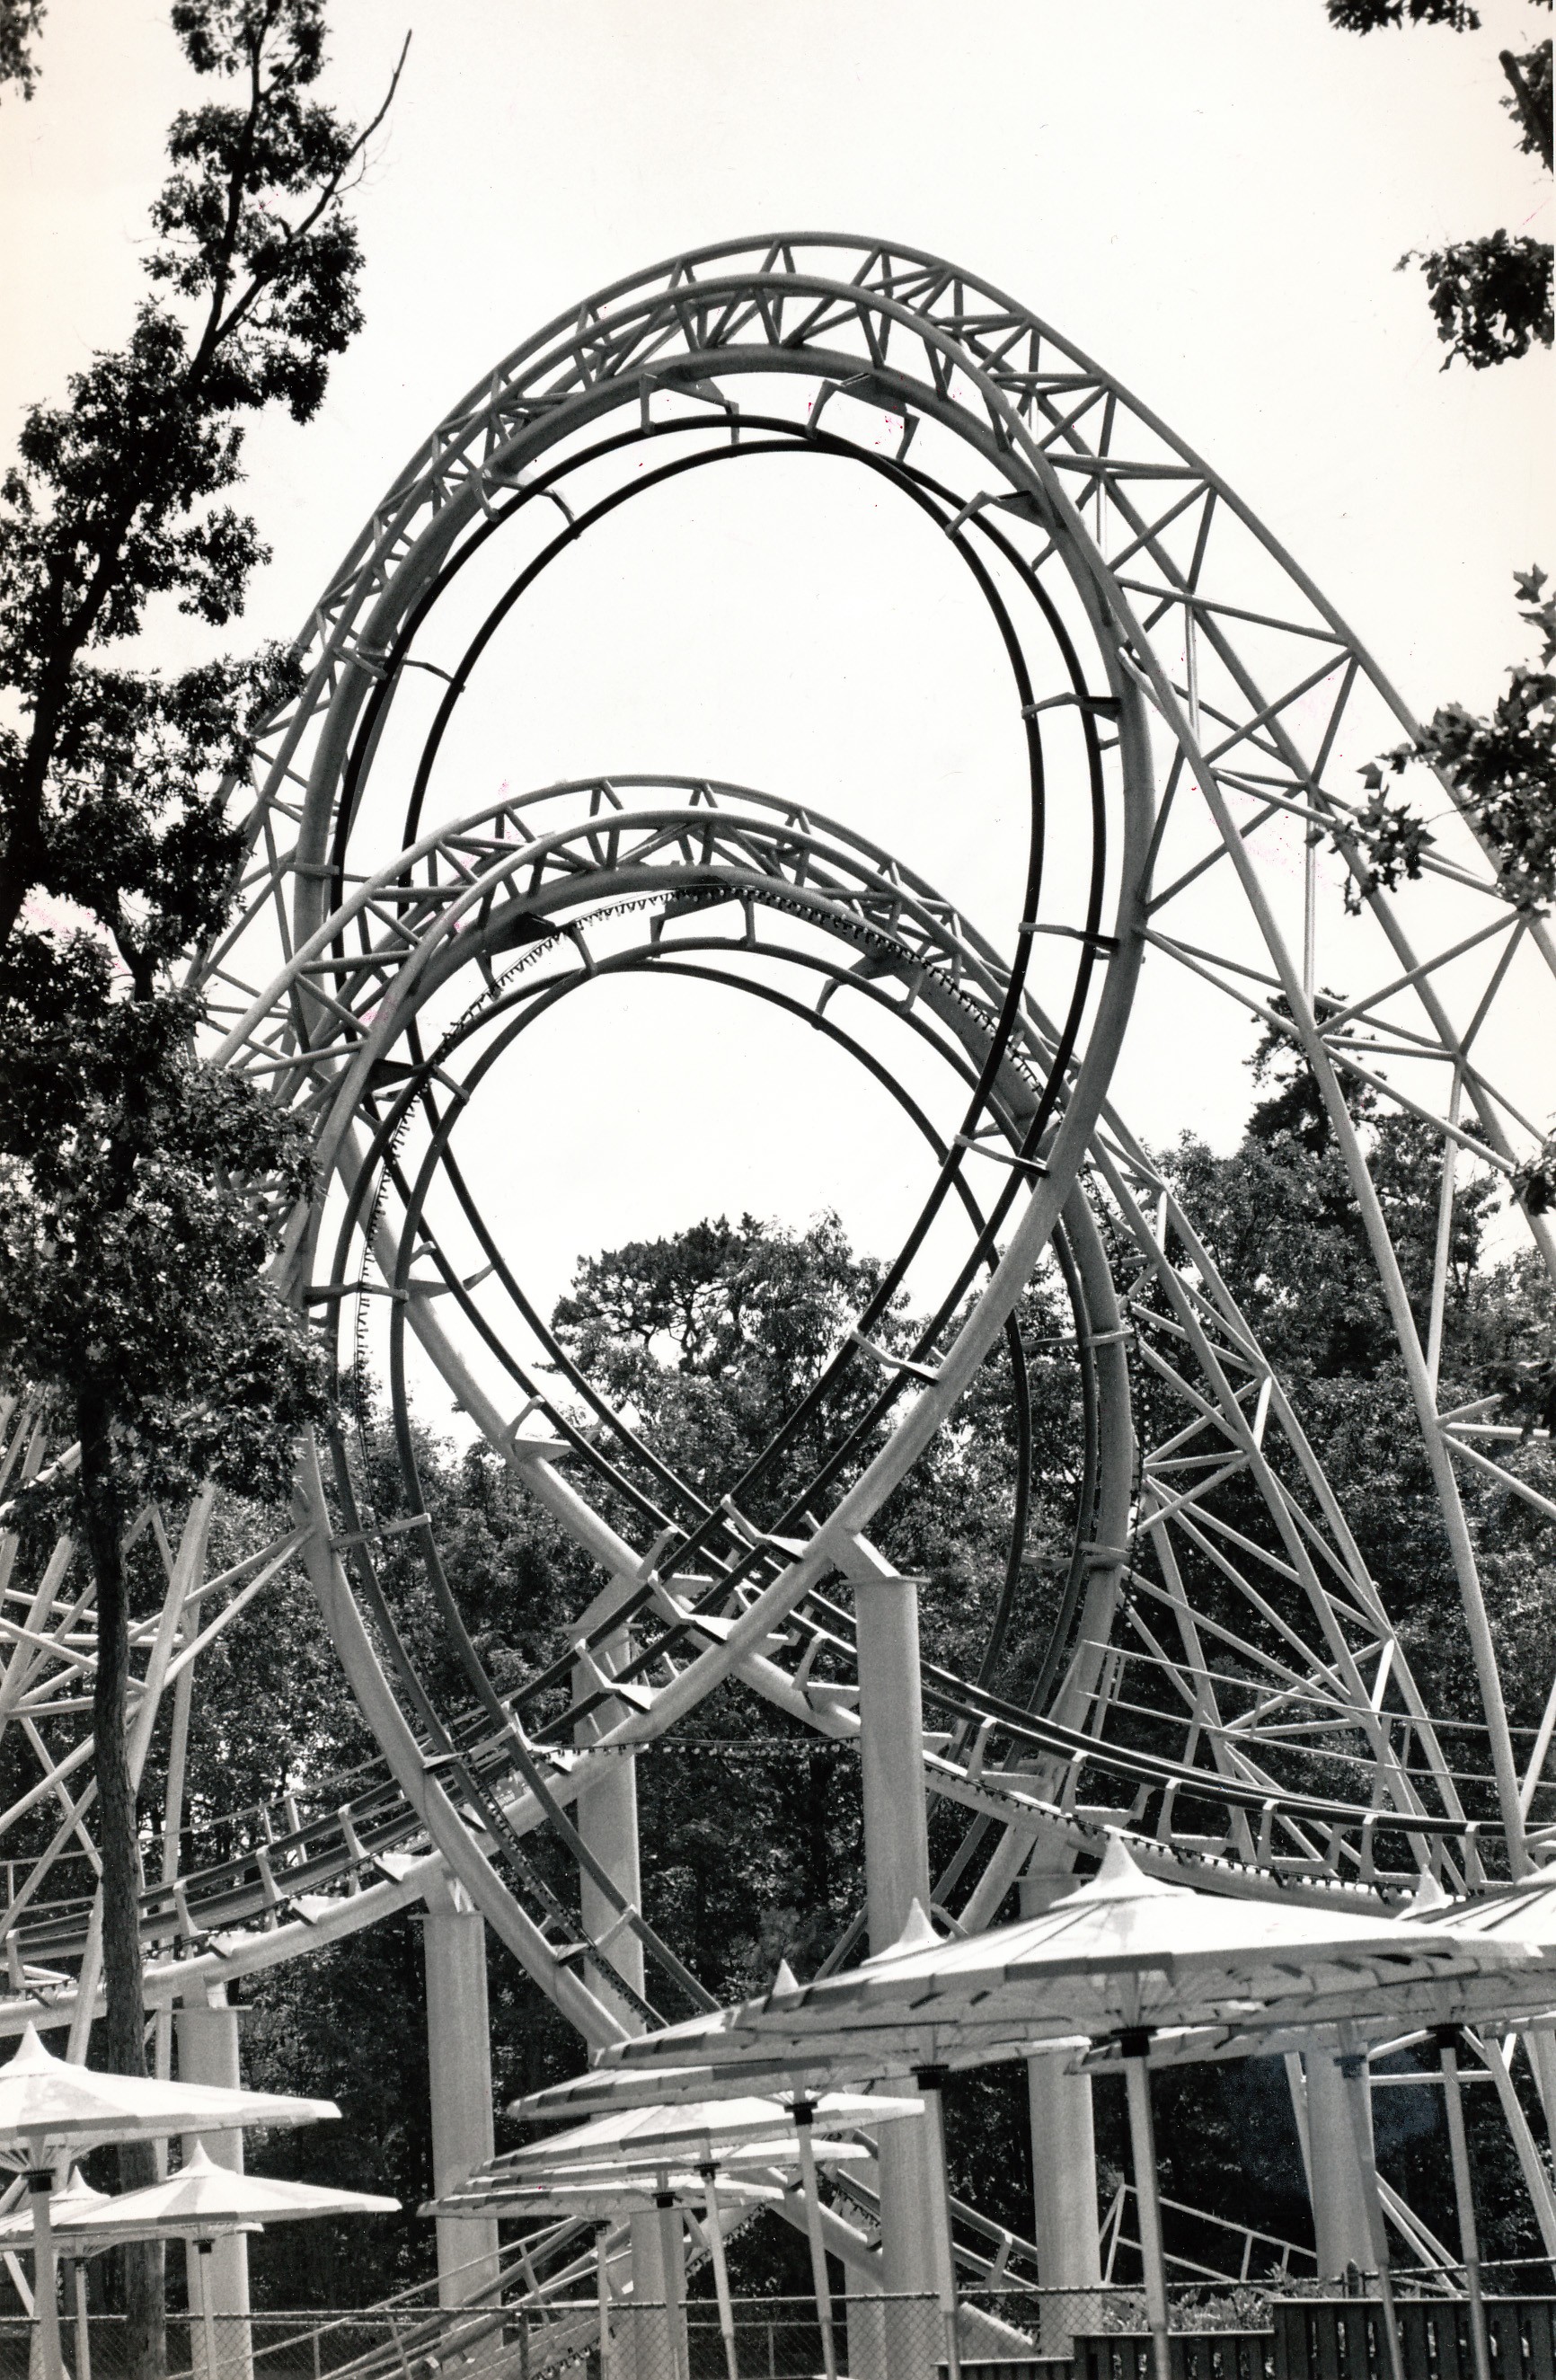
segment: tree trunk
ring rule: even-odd
[[[119,1483],[115,1460],[111,1402],[103,1383],[89,1379],[78,1398],[83,1533],[97,1588],[97,1662],[93,1699],[93,1726],[102,1861],[102,1929],[107,2067],[134,2076],[145,2074],[145,2022],[139,1924],[138,1807],[128,1755],[128,1694],[129,1676],[129,1613]],[[162,2380],[166,2369],[164,2250],[153,2242],[120,2249],[127,2329],[127,2380]],[[117,2154],[121,2186],[128,2191],[158,2180],[156,2149],[150,2141],[124,2144]]]

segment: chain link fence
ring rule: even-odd
[[[829,2363],[821,2319],[812,2298],[736,2300],[727,2337],[712,2297],[699,2295],[680,2306],[614,2304],[602,2357],[598,2297],[574,2281],[545,2301],[441,2309],[425,2303],[379,2311],[305,2312],[214,2317],[215,2368],[207,2370],[203,2325],[177,2313],[166,2324],[169,2380],[821,2380]],[[841,2292],[831,2301],[832,2363],[839,2380],[1153,2380],[1144,2294],[1137,2289],[1104,2284],[1080,2290],[1014,2288],[963,2292],[954,2331],[934,2296]],[[1376,2275],[1356,2272],[1343,2284],[1291,2281],[1275,2289],[1240,2283],[1170,2285],[1172,2380],[1390,2380]],[[1556,2380],[1556,2301],[1549,2265],[1533,2261],[1485,2273],[1494,2380]],[[1407,2380],[1475,2380],[1462,2271],[1393,2276]],[[60,2327],[68,2380],[128,2380],[125,2320],[114,2315],[75,2319],[67,2306]],[[35,2324],[24,2316],[0,2317],[0,2380],[43,2380]]]

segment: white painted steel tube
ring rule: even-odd
[[[34,2234],[34,2311],[38,2320],[44,2380],[65,2380],[56,2295],[56,2265],[49,2201],[54,2177],[48,2168],[33,2168],[28,2175]]]
[[[609,2225],[602,2221],[596,2226],[595,2240],[597,2265],[597,2292],[599,2321],[599,2362],[601,2380],[614,2380],[615,2360],[611,2338],[608,2241]]]
[[[85,2261],[79,2257],[73,2261],[72,2274],[78,2366],[77,2380],[91,2380],[91,2367]]]
[[[1388,2241],[1374,2159],[1368,2095],[1367,2061],[1364,2052],[1346,2052],[1338,2062],[1347,2088],[1355,2148],[1368,2185],[1368,2214],[1392,2380],[1405,2380],[1401,2340],[1390,2272]]]
[[[1465,2275],[1477,2380],[1491,2380],[1491,2362],[1481,2278],[1479,2247],[1473,2196],[1473,2184],[1465,2132],[1455,2033],[1445,2031],[1438,2037],[1462,2255]]]
[[[1149,2074],[1144,2043],[1125,2048],[1124,2068],[1149,2327],[1151,2338],[1154,2380],[1171,2380],[1168,2305]]]
[[[811,2109],[796,2107],[795,2113],[803,2188],[806,2201],[807,2226],[826,2380],[839,2380],[832,2317],[830,2284],[820,2217],[821,2205],[811,2130]]]
[[[717,2191],[716,2170],[711,2166],[700,2169],[706,2191],[706,2234],[712,2265],[721,2330],[723,2334],[728,2380],[738,2380],[737,2361],[733,2313]]]
[[[211,2258],[214,2243],[208,2238],[197,2241],[197,2253],[194,2259],[201,2303],[200,2307],[205,2348],[206,2380],[218,2380],[215,2326],[213,2301]]]

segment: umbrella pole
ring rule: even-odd
[[[50,2210],[50,2196],[54,2176],[48,2168],[30,2168],[28,2177],[34,2232],[34,2309],[39,2320],[44,2380],[65,2380],[56,2298],[56,2266]]]
[[[610,2332],[610,2295],[608,2242],[610,2227],[607,2221],[596,2224],[595,2233],[600,2351],[599,2358],[601,2380],[614,2380],[614,2359]]]
[[[705,2187],[707,2236],[712,2264],[721,2329],[723,2333],[728,2380],[738,2380],[736,2350],[733,2313],[717,2192],[715,2168],[709,2165],[700,2169]],[[1489,2380],[1489,2374],[1477,2374],[1477,2380]]]
[[[209,2238],[201,2238],[197,2242],[196,2270],[198,2274],[201,2320],[205,2349],[206,2380],[217,2380],[217,2359],[209,2260],[214,2244]]]
[[[1150,2038],[1149,2031],[1130,2031],[1122,2039],[1145,2284],[1148,2326],[1151,2335],[1154,2380],[1172,2380],[1168,2305],[1147,2052]]]
[[[826,2380],[839,2380],[833,2326],[830,2287],[821,2220],[821,2205],[811,2130],[814,2108],[807,2102],[796,2102],[792,2110],[796,2131],[802,2181],[806,2201],[806,2218]]]
[[[91,2380],[91,2357],[85,2261],[78,2256],[73,2263],[73,2293],[75,2308],[77,2358],[78,2362],[77,2380]]]
[[[1482,2288],[1479,2252],[1458,2062],[1461,2036],[1457,2027],[1443,2027],[1436,2034],[1444,2087],[1444,2094],[1462,2253],[1465,2275],[1477,2380],[1491,2380],[1490,2356]]]
[[[1365,2051],[1343,2052],[1337,2060],[1345,2084],[1358,2162],[1363,2177],[1374,2253],[1377,2259],[1380,2297],[1384,2317],[1392,2380],[1405,2380],[1402,2347],[1390,2271],[1388,2241],[1379,2189],[1367,2099],[1367,2062]]]

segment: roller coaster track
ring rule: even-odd
[[[290,1236],[286,1283],[346,1361],[383,1358],[401,1438],[403,1493],[392,1512],[365,1507],[349,1430],[300,1468],[295,1526],[212,1578],[198,1510],[164,1551],[167,1599],[141,1633],[140,1757],[166,1698],[176,1739],[199,1655],[290,1563],[304,1565],[384,1756],[352,1777],[222,1821],[220,1856],[179,1857],[176,1812],[142,1915],[152,1998],[296,1953],[406,1904],[435,1863],[452,1867],[537,1980],[595,2042],[654,2014],[612,1969],[611,1935],[637,1932],[672,2002],[700,1988],[619,1891],[610,1936],[588,1937],[523,1848],[542,1827],[579,1848],[570,1811],[612,1762],[663,1739],[732,1677],[804,1726],[845,1742],[857,1730],[849,1580],[881,1566],[868,1524],[985,1369],[1001,1366],[1020,1446],[1030,1448],[1033,1367],[1066,1366],[1076,1427],[1062,1464],[1073,1517],[1035,1608],[1024,1451],[1003,1588],[978,1675],[926,1668],[926,1780],[972,1821],[937,1895],[956,1924],[986,1924],[1035,1845],[1063,1864],[1122,1828],[1143,1861],[1232,1891],[1394,1896],[1428,1868],[1456,1891],[1526,1870],[1544,1820],[1552,1701],[1520,1773],[1486,1619],[1462,1476],[1550,1516],[1538,1434],[1438,1406],[1437,1376],[1455,1189],[1466,1166],[1508,1182],[1542,1138],[1526,1017],[1550,1009],[1547,921],[1512,900],[1447,787],[1422,880],[1385,894],[1357,844],[1355,771],[1413,722],[1357,640],[1228,488],[1110,377],[1017,304],[932,258],[836,237],[794,238],[708,249],[607,289],[514,352],[440,427],[380,506],[313,616],[302,689],[260,739],[238,917],[197,966],[216,1054],[308,1118],[329,1187]],[[985,939],[922,876],[801,799],[687,777],[588,776],[456,816],[441,755],[507,619],[552,565],[645,489],[725,467],[786,471],[820,461],[869,470],[957,556],[1002,644],[1025,751],[1030,837],[1014,913]],[[461,1160],[461,1130],[532,1024],[602,985],[672,980],[759,999],[853,1056],[923,1138],[925,1207],[874,1301],[743,1488],[711,1506],[580,1368],[532,1304]],[[1321,1460],[1176,1192],[1112,1101],[1144,955],[1156,983],[1192,984],[1293,1044],[1319,1082],[1379,1267],[1455,1568],[1481,1700],[1469,1723],[1428,1711]],[[4,2022],[71,2004],[92,1951],[89,1597],[64,1545],[30,1587],[5,1584],[0,1717],[32,1745],[40,1779],[0,1819],[29,1849],[11,1873]],[[416,1471],[407,1382],[409,1341],[604,1579],[550,1669],[499,1694],[468,1638]],[[1412,1310],[1373,1174],[1366,1116],[1382,1103],[1439,1138],[1442,1220],[1425,1327]],[[393,1537],[423,1566],[467,1683],[456,1708],[438,1707],[397,1638],[381,1557]],[[936,1218],[957,1213],[965,1254],[910,1336],[890,1301]],[[36,1474],[50,1451],[25,1400],[11,1408],[0,1495]],[[1059,1346],[1023,1343],[1023,1296],[1042,1264],[1071,1320]],[[821,1436],[827,1452],[796,1479],[793,1450]],[[1524,1219],[1550,1262],[1548,1219]]]

